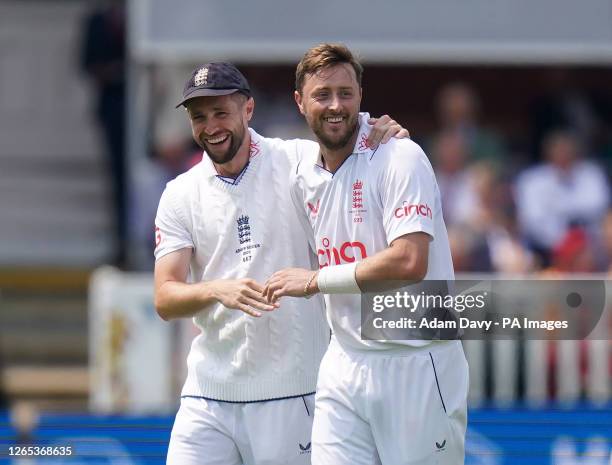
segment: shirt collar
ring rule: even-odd
[[[248,128],[250,135],[250,146],[249,161],[260,154],[262,150],[262,137],[252,129]],[[202,170],[206,178],[220,176],[215,167],[212,161],[205,151],[202,154],[202,160],[201,164]]]
[[[360,112],[358,119],[358,133],[356,141],[353,149],[350,155],[355,154],[359,154],[372,155],[373,150],[367,146],[367,139],[373,127],[367,123],[368,119],[370,118],[369,113],[365,112]],[[317,164],[322,167],[324,166],[322,155],[320,149],[317,160]]]

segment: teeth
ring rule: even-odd
[[[343,119],[343,117],[329,117],[325,119],[327,120],[325,121],[332,123],[341,122]]]
[[[211,144],[217,144],[226,140],[228,136],[229,135],[223,135],[225,136],[221,136],[214,138],[207,139],[207,142]]]

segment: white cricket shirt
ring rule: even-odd
[[[316,252],[320,268],[359,261],[385,249],[397,238],[408,233],[423,232],[431,236],[426,280],[454,280],[454,274],[447,232],[442,216],[441,199],[434,173],[428,158],[419,146],[409,139],[394,139],[373,151],[365,145],[371,127],[366,124],[369,114],[361,114],[358,137],[353,152],[333,175],[324,168],[318,151],[311,151],[300,164],[292,180],[292,196],[304,227],[314,231],[314,243],[310,244]],[[325,295],[328,321],[335,336],[342,345],[350,348],[387,350],[399,346],[422,346],[431,342],[421,340],[389,341],[361,340],[360,295],[348,294]]]
[[[313,141],[288,141],[264,138],[251,130],[250,161],[236,181],[220,178],[206,153],[200,163],[168,184],[161,198],[156,220],[156,260],[178,249],[193,248],[190,270],[190,282],[251,277],[262,284],[275,271],[288,266],[316,269],[316,264],[290,198],[290,176],[294,171],[303,149],[317,147]],[[181,395],[198,396],[219,400],[245,402],[301,395],[315,391],[318,366],[329,341],[329,330],[325,322],[322,299],[310,299],[283,297],[280,308],[256,318],[217,303],[195,315],[194,322],[201,332],[194,340],[187,360],[189,372]]]

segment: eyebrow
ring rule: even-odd
[[[324,90],[329,90],[333,87],[331,86],[325,86],[321,85],[323,86],[318,86],[313,89],[313,92]],[[343,90],[354,90],[352,86],[342,86],[338,87],[338,89]]]
[[[200,115],[204,113],[204,111],[200,109],[197,109],[189,110],[189,107],[187,110],[190,115],[193,116]],[[215,106],[209,109],[213,112],[220,111],[228,111],[227,107],[219,106]]]

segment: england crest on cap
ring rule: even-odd
[[[207,84],[208,76],[209,69],[206,67],[199,69],[194,78],[194,84],[197,86],[205,85]]]

